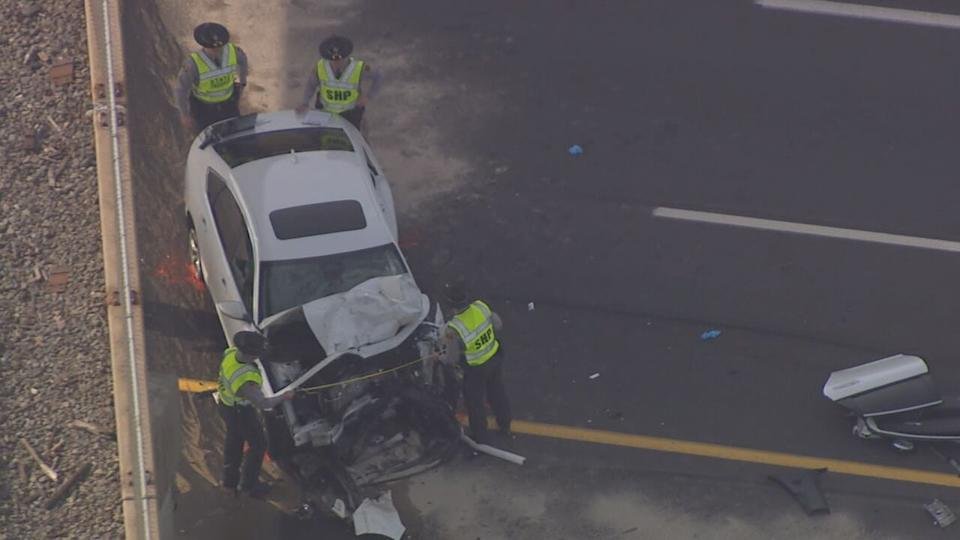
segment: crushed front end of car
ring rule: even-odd
[[[326,297],[268,318],[261,326],[270,344],[270,352],[261,359],[266,384],[274,393],[295,388],[297,397],[265,415],[271,457],[300,484],[307,499],[325,508],[334,498],[342,498],[350,512],[363,500],[362,489],[420,472],[442,463],[456,451],[461,431],[454,414],[458,388],[453,371],[433,357],[443,319],[438,307],[419,291],[409,274],[371,279],[344,293]]]

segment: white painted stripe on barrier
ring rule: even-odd
[[[130,377],[132,412],[132,420],[134,427],[134,452],[136,456],[136,478],[132,480],[140,502],[142,530],[144,540],[152,540],[151,515],[146,494],[148,479],[146,452],[150,451],[146,447],[140,396],[146,394],[146,389],[140,387],[142,373],[138,370],[133,323],[132,293],[128,247],[128,234],[134,234],[134,231],[127,231],[126,211],[124,203],[124,191],[120,163],[120,145],[118,107],[114,90],[117,82],[113,54],[114,43],[111,31],[111,7],[108,0],[102,0],[101,8],[105,50],[105,68],[107,76],[107,89],[106,93],[109,111],[109,125],[117,223],[118,230],[121,273],[121,295],[123,303],[128,366]]]
[[[656,207],[651,212],[653,217],[715,224],[747,228],[850,240],[960,253],[960,242],[869,231],[783,221],[665,207]]]
[[[754,0],[756,6],[765,8],[844,17],[884,21],[898,23],[956,29],[960,27],[960,15],[947,14],[858,4],[852,4],[822,0]]]

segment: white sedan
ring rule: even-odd
[[[327,466],[346,468],[358,486],[392,476],[407,468],[437,462],[460,433],[452,413],[450,376],[427,353],[435,347],[442,314],[418,288],[399,248],[395,210],[390,186],[368,144],[353,126],[336,115],[315,111],[299,117],[291,110],[237,117],[211,126],[197,137],[188,154],[185,177],[185,200],[190,255],[215,304],[228,344],[238,330],[262,331],[270,345],[270,353],[259,361],[266,396],[291,388],[308,389],[278,411],[265,415],[271,456],[293,467],[310,469],[292,471],[308,485],[323,484],[322,478],[310,479],[316,473],[310,448],[333,446],[343,462]],[[401,457],[392,460],[369,450],[370,441],[393,441],[390,451]],[[396,442],[405,439],[414,450]]]

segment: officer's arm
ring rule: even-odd
[[[182,66],[179,75],[175,94],[176,104],[182,116],[186,116],[190,114],[189,97],[193,87],[197,83],[199,76],[196,65],[189,56]]]
[[[360,94],[366,97],[368,100],[376,95],[379,91],[381,80],[381,73],[371,68],[370,65],[365,63],[360,85]]]
[[[502,320],[499,315],[495,312],[491,312],[491,318],[493,326],[495,331],[499,332],[502,328],[503,324],[502,325]]]
[[[247,55],[245,53],[240,47],[236,47],[238,74],[238,81],[241,86],[246,86],[247,82],[248,71],[249,71]]]
[[[464,346],[459,336],[455,331],[448,327],[443,332],[440,343],[440,359],[444,364],[451,365],[456,365],[462,355],[464,350]]]
[[[305,109],[310,107],[317,94],[320,83],[317,74],[316,64],[314,64],[313,69],[309,72],[304,89],[303,99],[300,106]]]
[[[287,399],[286,393],[281,393],[275,396],[269,398],[265,397],[261,390],[259,385],[253,382],[247,382],[241,386],[238,392],[239,396],[247,400],[257,408],[263,410],[269,410]]]

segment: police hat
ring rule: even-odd
[[[242,353],[247,356],[258,357],[263,355],[267,348],[266,339],[259,333],[251,331],[241,331],[236,333],[233,337],[234,346]]]
[[[334,35],[322,41],[319,46],[319,51],[322,58],[329,60],[338,60],[349,56],[353,49],[353,45],[350,39],[342,36]]]
[[[228,30],[223,25],[212,22],[205,22],[195,27],[194,32],[194,37],[197,43],[203,47],[210,48],[222,47],[228,43],[230,36]]]
[[[465,306],[468,302],[467,291],[465,281],[462,279],[457,279],[444,285],[444,297],[449,304],[454,307]]]

